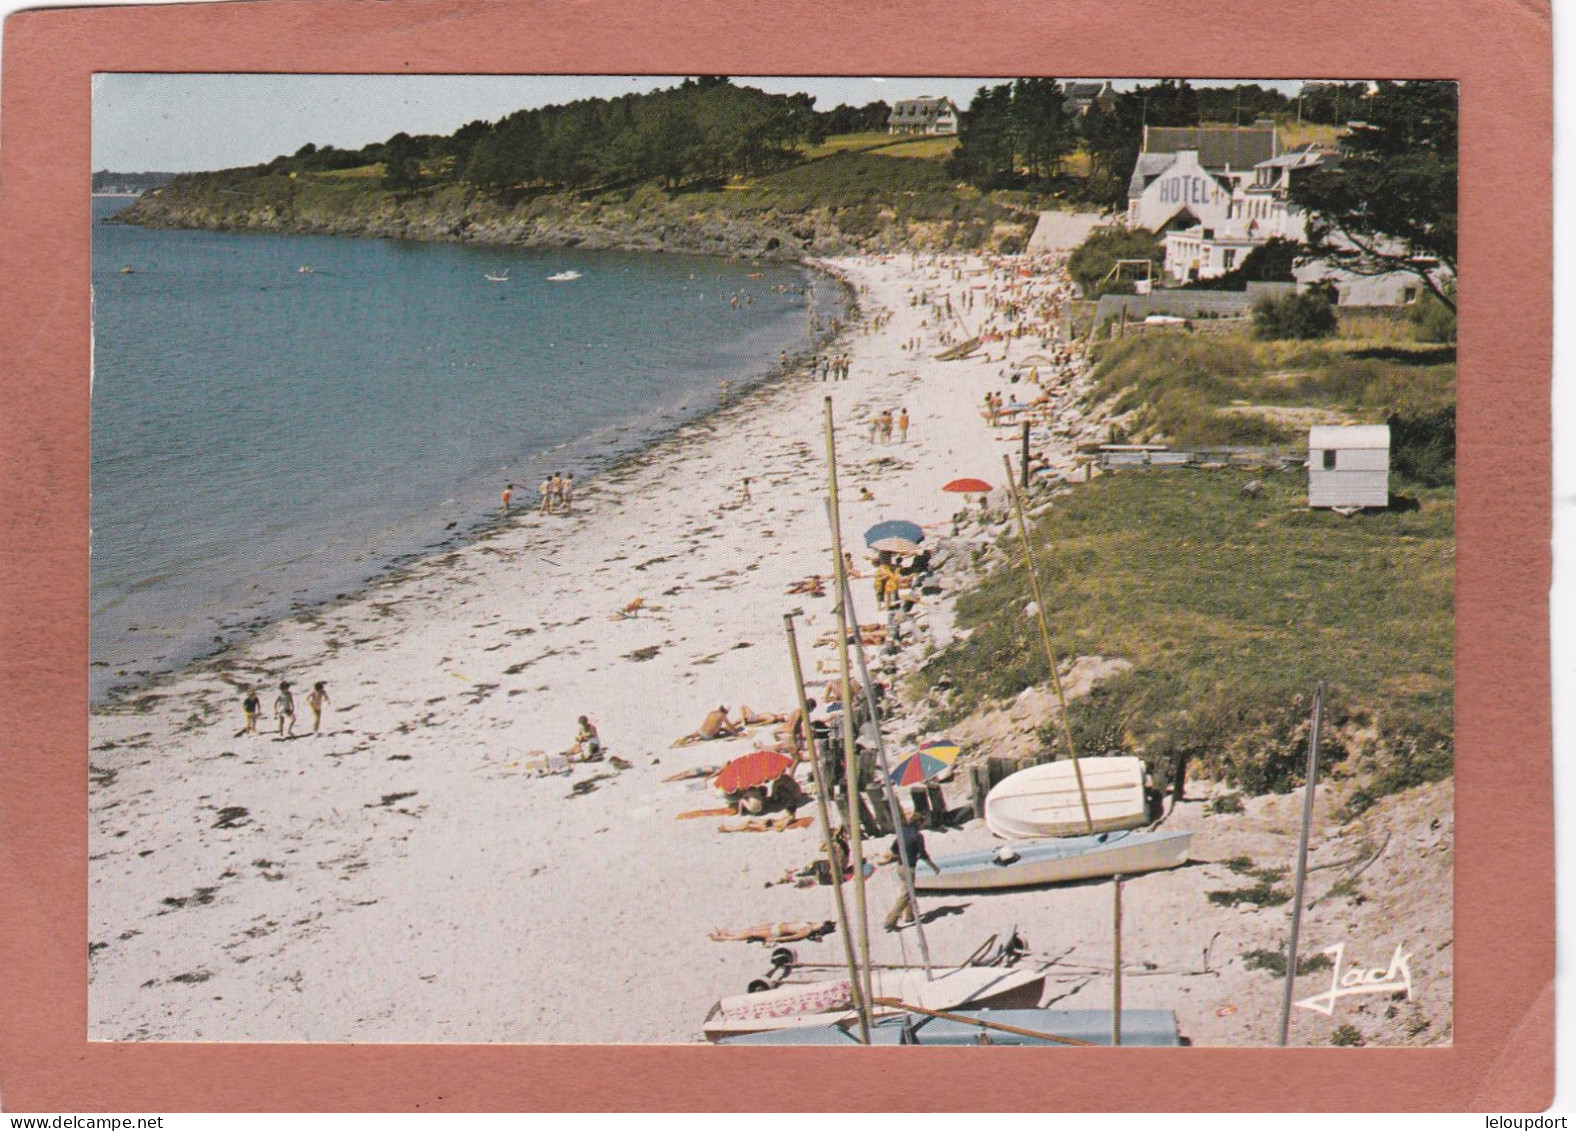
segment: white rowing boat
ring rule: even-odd
[[[1143,761],[1135,756],[1081,758],[1078,763],[1093,829],[1086,820],[1077,777],[1072,760],[1045,763],[1017,772],[995,785],[986,798],[985,822],[994,835],[1009,840],[1068,837],[1140,827],[1148,821]]]

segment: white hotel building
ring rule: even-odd
[[[1177,282],[1221,276],[1239,265],[1252,248],[1275,237],[1301,242],[1307,233],[1304,212],[1290,201],[1289,191],[1295,177],[1327,156],[1312,147],[1281,153],[1274,124],[1263,121],[1253,127],[1145,127],[1143,145],[1130,181],[1127,222],[1165,235],[1165,273]]]

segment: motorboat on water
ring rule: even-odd
[[[567,270],[548,277],[548,281],[572,281],[581,278],[581,273],[573,270]]]

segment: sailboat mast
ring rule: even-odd
[[[1050,638],[1045,611],[1045,606],[1032,556],[1032,550],[1022,498],[1014,482],[1010,456],[1003,454],[1007,477],[1007,488],[1013,499],[1025,556],[1025,566],[1029,576],[1042,641],[1059,707],[1062,733],[1073,765],[1088,835],[1093,835],[1095,831],[1084,781],[1070,726],[1067,704]]]
[[[837,625],[845,768],[844,779],[851,861],[853,865],[855,905],[859,930],[859,959],[864,971],[864,1001],[872,1000],[868,914],[859,805],[859,781],[853,717],[850,664],[847,638],[848,612],[843,596],[846,590],[846,569],[842,550],[837,489],[837,471],[832,396],[824,399],[825,419],[825,437],[828,462],[828,482],[834,574],[838,584]]]
[[[831,872],[838,923],[849,973],[853,1002],[859,1018],[859,1030],[862,1043],[869,1044],[870,1009],[861,984],[843,889],[843,866],[834,847],[834,831],[831,825],[828,804],[828,788],[822,769],[820,756],[810,728],[810,712],[792,614],[784,614],[784,622],[800,714],[800,721],[812,770],[818,814],[825,837],[827,856]],[[796,744],[799,737],[795,734],[789,737]]]

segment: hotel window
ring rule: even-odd
[[[1228,249],[1223,252],[1223,268],[1228,271],[1233,269],[1235,265],[1237,253],[1235,249]]]

